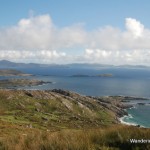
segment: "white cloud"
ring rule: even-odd
[[[33,51],[28,51],[24,50],[20,51],[12,50],[1,50],[0,53],[0,59],[6,59],[16,61],[20,61],[25,60],[27,62],[45,63],[53,62],[54,64],[56,61],[56,60],[60,59],[64,59],[66,57],[66,53],[62,52],[52,51],[47,50]]]
[[[131,18],[126,18],[126,25],[127,31],[133,35],[135,39],[136,38],[141,37],[143,33],[144,29],[144,25],[140,23],[140,22],[135,19]]]
[[[0,29],[0,59],[6,59],[18,61],[24,61],[39,62],[38,59],[42,63],[49,63],[53,62],[57,63],[61,63],[78,62],[76,61],[85,62],[91,62],[114,64],[120,64],[127,63],[134,64],[138,63],[143,64],[149,64],[150,62],[148,58],[150,57],[150,29],[146,29],[142,23],[135,19],[131,18],[125,18],[125,24],[126,30],[122,31],[121,29],[115,27],[109,26],[104,27],[96,29],[92,31],[86,31],[83,25],[78,24],[61,28],[58,28],[53,22],[50,16],[47,13],[46,15],[34,16],[24,19],[26,18],[21,19],[16,25],[11,27]]]
[[[113,64],[117,65],[126,64],[135,64],[133,65],[139,64],[146,65],[150,64],[150,52],[149,50],[145,50],[139,51],[140,50],[124,51],[112,51],[97,49],[86,49],[85,51],[83,60],[87,62],[99,63],[106,64]],[[90,54],[89,52],[90,50]]]
[[[89,49],[90,48],[95,48],[108,49],[115,50],[120,48],[120,43],[121,45],[120,41],[121,31],[119,29],[111,27],[112,26],[107,26],[104,28],[100,28],[90,33],[88,33],[88,40],[90,40],[86,43]]]
[[[6,29],[0,30],[0,49],[12,49],[19,50],[23,49],[27,50],[52,49],[66,48],[71,47],[78,44],[83,44],[85,37],[86,32],[84,30],[81,25],[75,25],[59,29],[54,25],[49,15],[43,15],[39,16],[31,17],[27,19],[21,19],[16,26],[11,27]]]

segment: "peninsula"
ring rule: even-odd
[[[13,88],[19,87],[32,86],[43,85],[44,84],[51,83],[53,82],[39,80],[31,79],[18,79],[12,78],[14,79],[8,79],[0,80],[0,88],[6,88],[4,89]]]
[[[23,73],[23,72],[13,69],[0,69],[0,76],[32,76],[32,74]]]

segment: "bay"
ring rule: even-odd
[[[34,76],[26,77],[27,78],[42,80],[47,81],[51,81],[52,83],[47,84],[38,86],[28,87],[19,87],[22,89],[31,89],[48,90],[57,88],[58,89],[62,89],[72,91],[79,93],[83,95],[94,96],[112,96],[119,95],[128,96],[143,97],[150,98],[150,69],[148,68],[122,68],[118,67],[110,68],[96,68],[98,69],[92,68],[63,68],[45,67],[42,67],[38,68],[15,68],[15,69],[23,71],[27,73],[34,74]],[[145,127],[150,127],[150,105],[139,105],[135,103],[133,108],[127,110],[128,114],[130,115],[125,117],[124,116],[123,121],[131,124],[138,124]],[[112,77],[98,77],[99,74],[112,74]],[[73,75],[88,75],[84,77],[76,76]],[[18,78],[26,78],[24,77],[15,77]],[[0,78],[1,79],[3,79],[4,77],[1,77]],[[5,77],[5,78],[11,78],[9,77]]]

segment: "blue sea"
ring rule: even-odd
[[[149,117],[150,109],[150,100],[133,100],[128,103],[134,105],[132,106],[134,107],[127,109],[127,111],[129,115],[127,116],[125,116],[120,119],[122,123],[134,125],[141,125],[139,126],[150,128],[150,115]]]
[[[110,67],[92,68],[67,67],[51,67],[29,68],[23,68],[19,67],[21,68],[13,68],[15,69],[23,71],[27,73],[33,74],[36,76],[27,77],[25,78],[30,78],[42,80],[47,81],[51,81],[52,83],[47,84],[39,86],[29,87],[24,87],[24,89],[37,89],[44,90],[55,89],[53,88],[68,90],[73,91],[79,93],[83,95],[94,96],[116,96],[114,95],[132,96],[150,98],[150,68],[126,68],[116,67],[108,68]],[[138,124],[145,127],[150,127],[150,101],[148,100],[146,101],[147,105],[139,105],[138,103],[144,101],[141,101],[143,100],[135,102],[134,100],[134,107],[130,109],[126,109],[130,116],[126,116],[121,120],[124,122],[132,124]],[[111,74],[114,76],[110,77],[98,77],[95,75],[99,75],[100,74]],[[90,75],[87,77],[75,77],[72,75]],[[0,77],[1,80],[5,77]]]

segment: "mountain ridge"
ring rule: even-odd
[[[0,66],[1,68],[14,67],[63,67],[67,68],[65,67],[69,68],[67,67],[80,68],[91,68],[95,67],[93,68],[109,67],[113,67],[128,68],[149,68],[150,66],[142,65],[130,65],[126,64],[122,65],[113,65],[107,64],[91,63],[93,64],[89,63],[77,63],[61,64],[44,64],[34,63],[30,63],[14,62],[6,60],[0,60]]]

